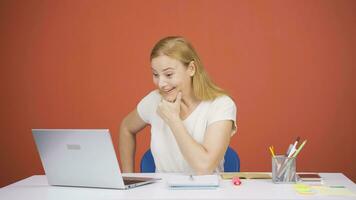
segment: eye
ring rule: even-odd
[[[158,76],[158,74],[157,73],[153,73],[153,75],[156,79]]]
[[[169,73],[165,75],[170,78],[171,77],[173,76],[173,73]]]

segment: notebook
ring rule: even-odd
[[[214,174],[215,175],[170,175],[167,179],[167,185],[172,189],[213,189],[219,187],[219,179],[218,175]]]
[[[143,177],[123,177],[120,170],[118,162],[112,142],[109,130],[105,129],[32,129],[33,136],[35,141],[46,176],[49,184],[56,186],[66,186],[89,187],[103,188],[122,189],[126,189],[154,182],[159,179]]]
[[[221,175],[223,179],[232,179],[234,177],[239,177],[241,179],[271,179],[271,173],[261,172],[228,172],[226,173],[222,173]]]
[[[308,182],[321,182],[322,180],[322,179],[318,173],[297,173],[298,176],[301,181]]]

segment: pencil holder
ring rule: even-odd
[[[272,157],[272,181],[275,183],[296,183],[297,179],[296,172],[296,159],[293,157],[288,158],[287,156],[282,155],[279,155]]]

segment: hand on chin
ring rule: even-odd
[[[176,100],[177,94],[168,94],[170,95],[165,95],[163,96],[164,100],[165,100],[172,103]]]

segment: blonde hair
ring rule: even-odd
[[[192,78],[193,91],[196,98],[200,100],[212,100],[218,97],[223,95],[227,95],[227,92],[215,85],[209,77],[205,70],[201,61],[198,55],[192,46],[185,38],[177,36],[169,36],[158,41],[151,51],[150,60],[159,56],[164,55],[179,60],[184,66],[188,66],[194,60],[195,69],[195,73]]]

